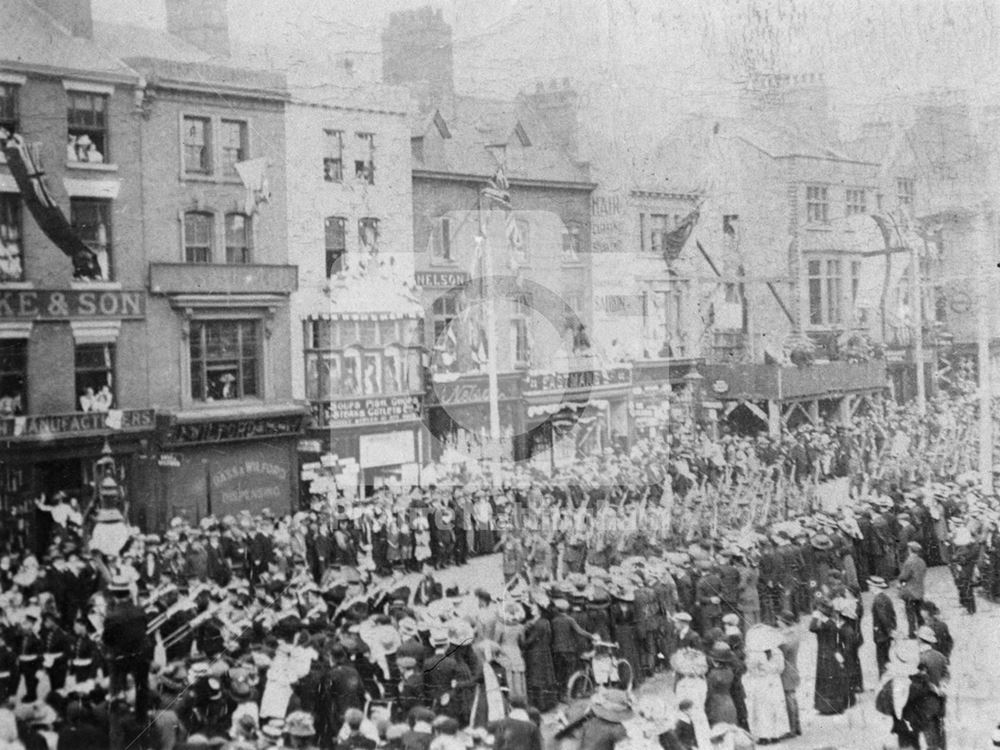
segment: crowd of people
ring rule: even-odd
[[[769,744],[800,733],[798,645],[806,621],[818,644],[813,708],[822,715],[849,712],[864,689],[858,647],[871,632],[881,678],[877,704],[903,747],[943,748],[945,692],[952,637],[923,588],[927,566],[950,565],[962,606],[975,613],[977,595],[1000,597],[1000,544],[995,507],[947,453],[965,420],[966,401],[940,399],[922,416],[890,406],[857,418],[850,428],[828,425],[802,428],[780,439],[686,434],[640,440],[628,450],[608,450],[549,476],[510,466],[501,480],[469,475],[467,467],[438,467],[436,485],[402,492],[384,488],[363,501],[321,497],[295,514],[249,513],[191,523],[177,518],[160,534],[92,532],[75,499],[59,496],[38,504],[31,534],[22,520],[0,538],[0,749],[54,750],[141,747],[153,750],[222,746],[235,750],[277,748],[539,748],[541,716],[564,705],[575,674],[584,673],[597,691],[581,715],[566,715],[558,737],[573,737],[584,750],[658,747],[705,750],[720,742]],[[503,586],[445,587],[440,570],[492,552],[502,552]],[[674,700],[635,699],[632,688],[661,671],[673,673]],[[821,502],[817,487],[838,480],[846,487],[835,507]],[[897,622],[890,586],[904,602],[905,621]],[[860,604],[865,591],[874,593],[869,613]]]

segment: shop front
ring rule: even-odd
[[[146,474],[148,488],[147,501],[142,508],[145,528],[162,529],[176,516],[195,524],[206,515],[221,517],[247,511],[255,515],[267,509],[280,516],[297,508],[297,449],[307,415],[306,408],[295,404],[278,404],[266,406],[184,411],[157,416],[158,455],[149,459]]]
[[[566,372],[530,373],[525,380],[523,398],[525,413],[526,455],[537,468],[546,471],[569,465],[581,457],[601,452],[610,447],[626,444],[628,437],[632,366],[616,366],[602,369],[577,369]]]
[[[349,496],[356,491],[365,495],[386,482],[413,480],[418,474],[423,449],[421,432],[422,400],[417,394],[394,396],[338,399],[312,403],[307,444],[308,452],[299,453],[303,467],[323,461],[356,466],[356,487],[338,487]],[[311,482],[313,474],[307,469],[305,475]],[[318,448],[320,453],[311,453]]]
[[[490,398],[488,375],[476,373],[460,375],[435,374],[429,390],[427,400],[426,422],[430,437],[430,455],[433,460],[439,460],[446,451],[454,451],[457,455],[481,462],[494,456],[490,449],[492,442],[490,432]],[[500,373],[497,379],[500,434],[498,454],[503,458],[516,459],[522,457],[518,437],[522,434],[521,413],[521,373]]]
[[[139,464],[148,449],[155,427],[154,410],[113,410],[106,412],[96,412],[0,418],[0,509],[3,515],[3,524],[12,524],[13,528],[4,529],[5,534],[18,533],[30,544],[34,536],[35,500],[44,495],[50,499],[59,491],[78,500],[81,511],[86,511],[95,499],[95,466],[105,448],[109,448],[115,461],[117,483],[123,489],[125,503],[133,505],[140,493],[137,478]]]
[[[636,360],[633,364],[633,382],[630,412],[631,418],[631,436],[635,439],[657,436],[663,438],[692,430],[697,425],[707,427],[715,422],[715,402],[703,400],[703,379],[699,371],[703,360],[684,358],[676,359]]]

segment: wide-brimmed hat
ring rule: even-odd
[[[310,713],[303,711],[297,711],[290,714],[285,720],[284,733],[291,736],[298,737],[311,737],[316,734],[313,717]]]
[[[813,548],[822,551],[833,549],[834,544],[831,538],[825,534],[816,534],[810,539],[810,543]]]
[[[914,541],[907,542],[908,549],[919,554],[923,551],[922,545],[918,542]]]
[[[888,583],[882,576],[872,576],[868,577],[867,584],[871,587],[875,588],[884,589],[888,588]]]
[[[958,528],[955,533],[953,542],[955,546],[963,546],[971,544],[973,540],[970,530],[966,527]]]
[[[938,643],[935,632],[928,626],[924,625],[919,627],[916,633],[917,640],[930,644],[936,644]]]
[[[468,645],[472,643],[475,637],[474,629],[466,620],[460,619],[456,619],[449,624],[448,633],[448,641],[453,645]]]
[[[919,662],[920,656],[918,642],[909,640],[896,640],[890,652],[890,659],[888,663],[888,670],[891,676],[896,677],[912,676],[919,671]]]
[[[709,654],[709,658],[714,661],[727,663],[732,661],[733,655],[732,651],[729,645],[718,640],[712,647]]]
[[[619,723],[630,720],[634,715],[629,703],[628,697],[624,690],[611,689],[594,697],[591,702],[591,710],[598,717],[608,722]]]
[[[680,675],[702,677],[706,675],[708,670],[707,656],[700,650],[686,647],[678,650],[670,657],[670,664],[675,673]]]

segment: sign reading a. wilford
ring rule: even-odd
[[[144,291],[100,290],[71,289],[66,290],[17,289],[0,291],[0,320],[55,320],[89,318],[110,318],[121,319],[145,317],[146,296]]]

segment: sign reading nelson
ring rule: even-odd
[[[146,316],[146,296],[144,291],[100,290],[73,289],[69,290],[48,290],[23,289],[0,291],[0,320],[58,320],[103,318],[126,319],[140,319]]]

